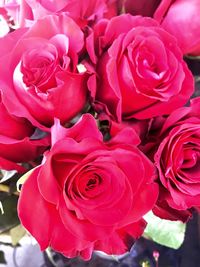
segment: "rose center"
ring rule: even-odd
[[[97,178],[90,178],[86,185],[86,190],[85,188],[86,191],[90,190],[94,188],[99,184]]]

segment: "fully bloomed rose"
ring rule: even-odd
[[[182,54],[176,42],[175,38],[160,27],[154,19],[126,14],[113,18],[108,21],[103,20],[94,28],[94,32],[87,38],[87,47],[90,57],[96,67],[97,79],[97,83],[93,77],[91,77],[88,84],[92,95],[96,102],[96,106],[103,106],[104,110],[116,120],[135,118],[140,119],[151,118],[155,116],[172,113],[172,111],[186,103],[194,90],[193,79],[192,75],[182,58]]]
[[[159,172],[159,177],[161,185],[160,190],[160,195],[155,212],[158,216],[165,217],[171,216],[168,213],[174,214],[173,218],[181,217],[178,219],[186,220],[189,215],[190,217],[190,208],[200,207],[200,98],[195,98],[192,102],[191,106],[181,108],[175,111],[168,117],[163,126],[160,135],[156,137],[159,143],[154,157],[155,163]],[[181,214],[182,210],[184,213]]]
[[[27,118],[35,125],[40,127],[44,126],[48,127],[53,124],[54,117],[59,118],[63,124],[68,121],[78,114],[85,106],[87,99],[87,85],[86,87],[87,73],[78,73],[79,53],[84,46],[83,34],[77,24],[70,18],[63,14],[59,16],[48,16],[43,19],[39,20],[29,28],[19,29],[0,39],[0,87],[2,91],[2,98],[9,112],[18,116]]]
[[[69,257],[74,257],[79,255],[85,259],[89,259],[93,250],[100,250],[110,254],[122,254],[128,250],[136,238],[141,235],[146,224],[142,216],[154,206],[158,194],[157,185],[153,181],[155,177],[154,166],[136,146],[138,142],[138,137],[132,129],[126,129],[118,134],[111,141],[104,143],[95,121],[91,115],[85,114],[79,122],[69,129],[62,128],[57,121],[52,129],[52,148],[45,156],[44,162],[32,172],[22,187],[18,208],[19,216],[22,223],[35,238],[43,249],[49,246]]]
[[[36,129],[32,126],[30,122],[25,119],[14,116],[8,113],[4,104],[0,100],[0,122],[1,120],[0,129],[0,169],[9,170],[16,170],[20,172],[24,172],[26,170],[21,166],[16,163],[27,162],[36,159],[36,157],[43,153],[45,149],[49,146],[49,140],[48,136],[34,140],[34,134]]]
[[[118,5],[117,0],[87,0],[83,1],[77,0],[54,0],[56,1],[46,0],[43,1],[39,0],[22,0],[21,9],[21,25],[26,24],[26,20],[36,20],[46,15],[53,14],[57,14],[65,12],[72,18],[82,27],[92,24],[98,20],[104,17],[111,17],[117,14],[118,10]]]

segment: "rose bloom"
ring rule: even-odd
[[[102,107],[112,118],[120,122],[123,119],[129,119],[133,118],[140,119],[145,119],[160,115],[171,113],[173,110],[185,104],[194,90],[193,77],[182,58],[182,54],[176,42],[175,38],[162,29],[154,19],[127,14],[112,18],[108,21],[103,20],[94,27],[94,31],[87,39],[87,48],[91,59],[96,69],[97,83],[94,76],[91,77],[88,83],[92,96],[95,100],[95,104]]]
[[[162,27],[166,30],[172,34],[177,38],[179,46],[180,46],[184,54],[200,55],[200,19],[199,21],[200,4],[199,0],[145,0],[135,1],[129,0],[125,0],[124,5],[126,11],[134,15],[138,15],[149,16],[153,17],[161,23]]]
[[[32,126],[30,122],[25,119],[14,116],[8,113],[4,104],[0,100],[0,122],[1,120],[0,129],[0,168],[6,170],[16,170],[20,172],[24,172],[25,168],[17,164],[19,163],[31,161],[35,159],[45,151],[50,144],[48,135],[36,138],[36,129]]]
[[[87,73],[78,73],[79,53],[84,44],[83,33],[75,22],[64,14],[59,16],[48,16],[38,21],[29,28],[25,28],[19,29],[9,34],[0,40],[0,86],[3,92],[2,97],[5,104],[10,113],[29,119],[35,125],[41,127],[43,126],[48,127],[53,124],[54,117],[59,118],[63,124],[68,121],[78,114],[85,106],[87,99],[87,85],[86,87]]]
[[[130,129],[126,129],[118,134],[110,141],[104,144],[103,138],[96,125],[96,121],[90,114],[86,114],[72,128],[66,129],[60,126],[57,120],[52,129],[52,148],[45,156],[42,164],[34,169],[22,187],[18,208],[19,218],[26,229],[36,238],[43,250],[49,246],[69,257],[80,256],[85,259],[89,259],[93,250],[99,250],[111,254],[120,254],[125,253],[142,233],[146,224],[142,217],[147,212],[154,206],[158,193],[158,186],[154,183],[155,173],[154,166],[136,146],[139,140],[136,134]]]
[[[154,156],[155,163],[159,172],[159,179],[161,184],[160,189],[160,195],[157,206],[154,210],[157,215],[167,218],[171,212],[171,217],[182,219],[184,222],[190,215],[190,208],[200,207],[200,97],[192,100],[190,107],[183,107],[173,112],[166,120],[162,128],[159,136],[157,136],[158,147]],[[182,211],[185,212],[181,214]]]
[[[27,20],[36,20],[46,15],[53,14],[57,14],[65,12],[79,24],[81,28],[87,25],[92,25],[96,21],[104,17],[111,17],[117,15],[118,9],[118,5],[117,0],[87,0],[83,1],[75,0],[54,0],[56,1],[46,0],[43,1],[39,0],[22,0],[21,9],[21,26],[25,25]]]

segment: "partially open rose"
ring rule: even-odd
[[[163,205],[165,206],[166,212],[171,210],[186,211],[191,208],[200,206],[200,98],[196,98],[192,102],[191,106],[182,108],[175,111],[168,117],[162,128],[160,137],[158,137],[159,143],[157,151],[154,156],[155,162],[159,172],[159,178],[162,186],[160,190],[161,194],[158,203],[158,207],[154,210],[159,216],[166,217],[163,209]]]
[[[185,104],[194,91],[193,78],[182,57],[182,54],[178,46],[174,37],[162,29],[154,19],[127,14],[112,18],[110,21],[102,21],[96,25],[93,32],[87,39],[87,48],[96,69],[97,77],[97,85],[93,76],[88,83],[93,97],[99,109],[99,103],[116,120],[135,118],[140,119],[153,118],[151,117],[170,113],[177,108]]]
[[[81,111],[86,103],[87,97],[87,87],[86,85],[87,73],[78,73],[79,53],[84,44],[83,33],[75,22],[64,14],[59,16],[48,16],[41,20],[39,20],[29,28],[18,29],[0,40],[0,87],[2,91],[2,98],[8,110],[15,115],[28,118],[35,125],[50,127],[53,123],[54,117],[59,118],[63,123],[71,119]]]
[[[53,249],[62,253],[69,258],[79,255],[85,259],[89,259],[93,250],[100,250],[110,254],[120,254],[125,253],[142,233],[146,223],[141,217],[152,208],[158,196],[157,184],[153,182],[155,177],[154,166],[136,146],[138,142],[138,137],[132,129],[126,129],[118,134],[110,141],[105,144],[92,116],[87,114],[74,126],[69,129],[62,128],[57,121],[52,130],[52,138],[53,146],[48,154],[46,153],[44,162],[33,171],[23,186],[20,196],[18,209],[21,222],[36,239],[43,250],[50,245]]]

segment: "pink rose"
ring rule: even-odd
[[[178,43],[184,54],[200,55],[200,22],[199,18],[200,8],[200,4],[199,0],[162,0],[153,17],[158,20],[161,24],[163,28],[172,34],[178,39]]]
[[[89,259],[93,250],[100,250],[110,254],[121,254],[127,251],[135,240],[142,234],[146,223],[141,217],[152,208],[158,196],[157,184],[153,182],[155,177],[154,166],[136,146],[139,140],[137,136],[130,128],[122,131],[107,143],[103,142],[103,138],[96,125],[95,119],[91,115],[87,114],[82,117],[80,121],[71,128],[67,129],[61,127],[57,120],[52,129],[52,148],[45,156],[43,163],[34,170],[24,184],[20,196],[18,208],[20,220],[27,230],[36,238],[42,249],[49,246],[69,257],[80,256],[85,259]]]
[[[87,99],[87,85],[86,87],[87,73],[78,73],[79,53],[84,46],[83,33],[73,20],[65,15],[55,16],[48,16],[43,19],[38,21],[31,27],[16,30],[0,40],[0,86],[3,92],[2,97],[5,104],[10,113],[29,119],[35,125],[50,127],[53,123],[54,117],[59,118],[63,124],[68,121],[78,114],[85,106]]]
[[[26,119],[13,116],[13,115],[9,114],[1,100],[0,105],[0,122],[1,120],[0,129],[0,169],[11,170],[16,170],[20,172],[24,172],[25,168],[16,163],[21,163],[30,161],[35,159],[44,152],[44,151],[49,145],[49,138],[48,136],[34,140],[34,135],[35,129]]]
[[[26,23],[26,19],[32,20],[36,20],[46,15],[53,14],[59,14],[65,12],[72,18],[82,27],[93,24],[93,23],[101,18],[106,17],[110,17],[116,15],[118,10],[117,0],[87,0],[83,1],[75,0],[58,0],[54,1],[48,0],[40,1],[42,0],[22,0],[22,4],[26,5],[26,9],[21,11],[21,21],[22,25]],[[31,11],[27,17],[27,8]]]
[[[199,0],[144,0],[139,0],[135,1],[129,0],[125,0],[124,4],[125,10],[133,15],[137,15],[150,16],[155,18],[162,26],[166,30],[177,38],[178,43],[184,54],[200,55],[200,19],[199,21],[200,4]]]
[[[191,106],[181,108],[173,112],[166,120],[162,128],[159,136],[157,136],[157,147],[154,159],[159,172],[159,179],[161,184],[160,189],[160,195],[155,212],[162,217],[167,217],[167,212],[177,210],[181,215],[181,211],[185,212],[185,216],[180,218],[184,220],[190,215],[190,208],[200,207],[200,97],[192,100]],[[166,212],[163,209],[165,206]]]
[[[93,98],[94,98],[99,111],[101,106],[114,119],[118,121],[131,118],[144,119],[170,113],[177,108],[185,104],[194,91],[193,78],[191,73],[183,60],[181,51],[177,45],[175,38],[162,29],[154,19],[126,14],[113,18],[108,21],[102,21],[94,27],[94,31],[87,39],[87,48],[91,59],[96,69],[97,77],[97,81],[95,81],[95,76],[91,77],[88,83]]]

